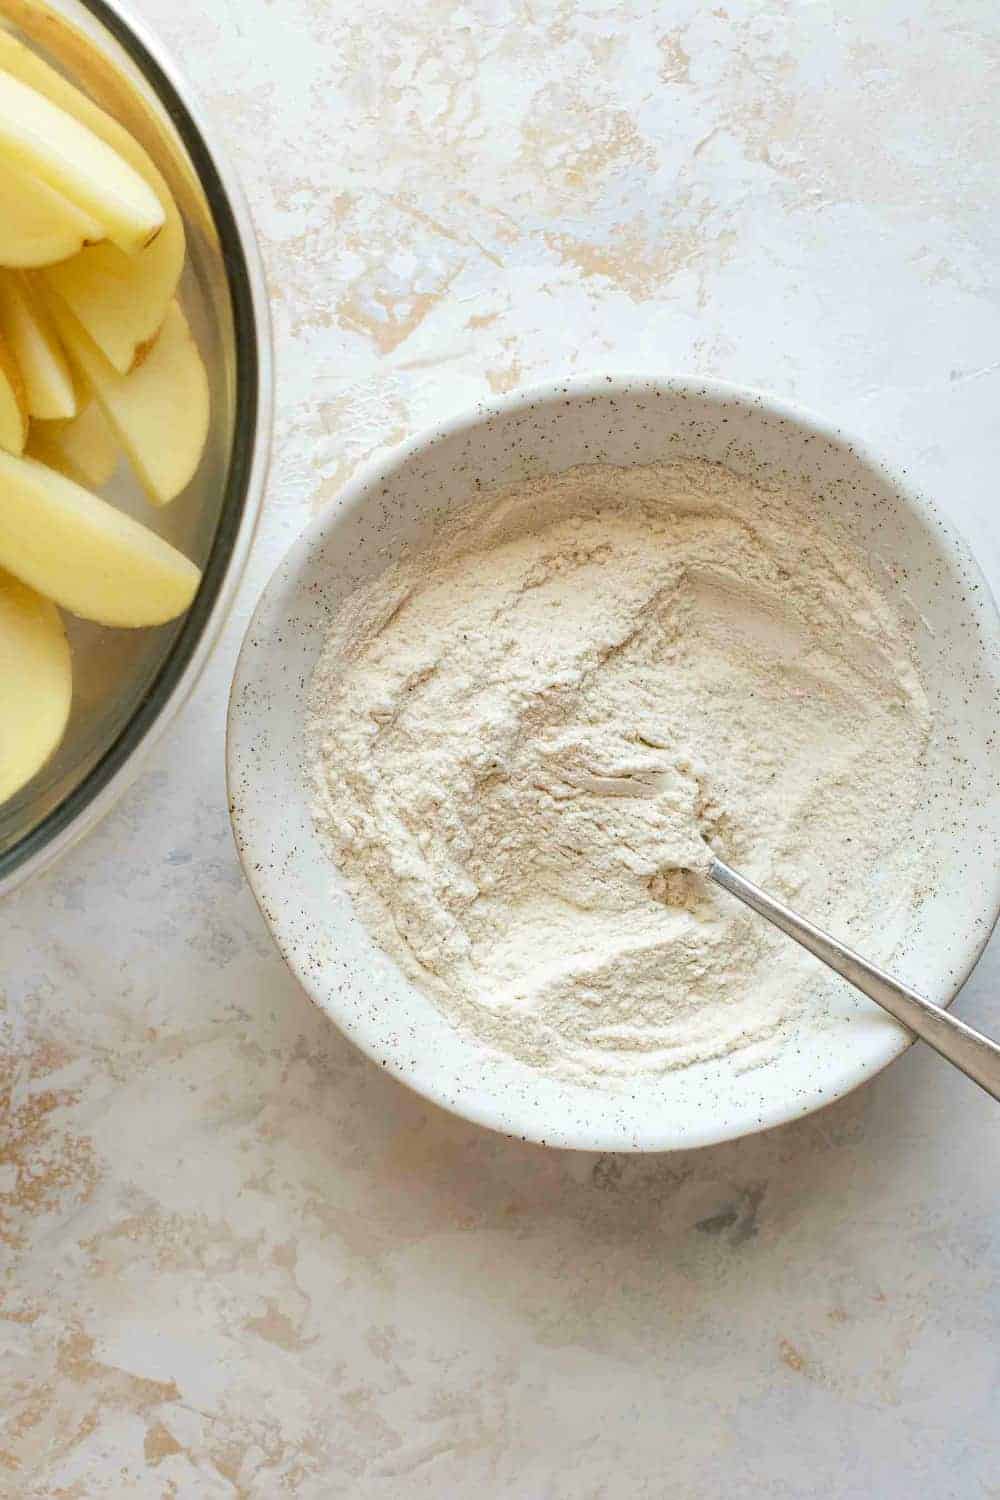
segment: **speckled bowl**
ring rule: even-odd
[[[311,820],[304,754],[305,695],[330,616],[348,591],[385,568],[405,545],[424,541],[442,515],[468,502],[478,490],[596,460],[631,466],[688,453],[767,475],[789,472],[805,477],[874,563],[897,607],[914,623],[940,745],[956,753],[948,797],[926,809],[926,827],[941,874],[894,964],[900,975],[938,1001],[949,1003],[973,967],[994,925],[1000,901],[1000,736],[996,735],[1000,660],[1000,621],[987,585],[963,543],[925,501],[837,429],[768,396],[708,381],[591,378],[516,394],[429,431],[364,471],[310,527],[276,571],[253,616],[236,670],[229,712],[228,775],[235,836],[248,879],[286,961],[315,1002],[377,1063],[443,1107],[500,1131],[554,1146],[606,1150],[664,1150],[719,1142],[790,1120],[844,1095],[904,1051],[908,1037],[887,1016],[843,986],[819,1015],[807,1013],[769,1063],[744,1072],[738,1054],[609,1092],[554,1080],[458,1031],[376,946],[358,918]]]

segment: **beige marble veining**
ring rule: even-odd
[[[994,474],[997,464],[1000,30],[987,0],[647,3],[643,0],[226,1],[142,0],[141,9],[192,79],[240,168],[261,236],[275,315],[279,412],[268,511],[238,611],[194,699],[118,811],[49,875],[4,904],[0,926],[3,1100],[0,1135],[0,1495],[65,1500],[95,1496],[507,1500],[632,1500],[637,1497],[999,1496],[1000,1118],[988,1100],[929,1058],[912,1052],[874,1085],[801,1124],[706,1152],[643,1159],[550,1153],[495,1137],[437,1112],[378,1072],[311,1009],[274,952],[239,873],[226,819],[221,751],[226,687],[249,607],[284,547],[362,462],[436,417],[554,372],[599,369],[704,372],[788,393],[855,428],[935,494],[1000,581]],[[992,947],[959,1003],[969,1020],[997,1031],[998,949]]]

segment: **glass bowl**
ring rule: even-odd
[[[158,165],[177,200],[186,227],[188,255],[179,293],[208,370],[213,414],[207,446],[198,473],[181,496],[162,510],[148,505],[124,463],[103,494],[165,536],[203,568],[202,584],[188,613],[163,627],[137,630],[109,629],[65,616],[73,655],[74,693],[70,722],[59,749],[36,776],[0,809],[0,894],[39,870],[97,822],[124,789],[139,760],[188,695],[219,635],[244,567],[261,502],[268,458],[271,414],[271,354],[266,295],[253,229],[242,196],[174,65],[140,23],[102,0],[0,0],[0,24],[12,30],[131,130]]]

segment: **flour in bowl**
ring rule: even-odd
[[[908,628],[882,595],[864,558],[824,521],[821,504],[790,485],[761,484],[719,465],[693,460],[629,469],[592,465],[535,480],[478,501],[446,523],[430,543],[351,596],[337,613],[311,689],[317,822],[374,938],[458,1026],[537,1069],[607,1085],[745,1048],[748,1062],[775,1043],[808,1002],[821,1012],[824,977],[815,962],[703,878],[710,849],[879,961],[888,961],[917,900],[921,852],[913,821],[923,785],[930,719]]]

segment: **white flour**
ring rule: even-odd
[[[375,938],[459,1026],[539,1068],[599,1084],[748,1047],[748,1062],[822,989],[816,963],[699,876],[710,846],[740,869],[884,962],[915,902],[920,856],[911,832],[930,720],[906,633],[857,554],[820,524],[807,499],[697,460],[629,470],[589,465],[478,502],[440,532],[433,544],[354,595],[338,613],[312,688],[318,822]]]

